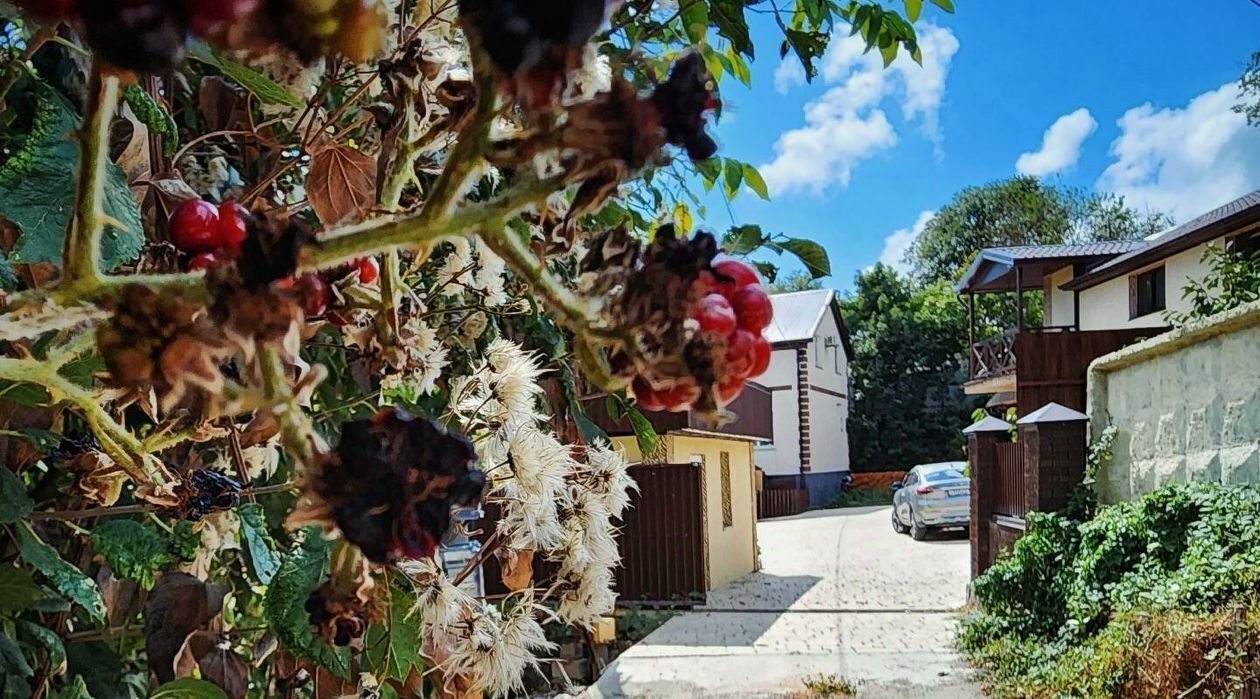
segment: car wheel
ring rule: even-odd
[[[926,540],[928,533],[927,527],[919,522],[918,517],[917,519],[911,509],[910,516],[911,521],[910,526],[910,536],[916,541],[922,541]]]
[[[896,506],[894,506],[891,512],[891,519],[894,532],[898,534],[906,534],[909,528],[901,522],[897,514]]]

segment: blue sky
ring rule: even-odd
[[[950,16],[930,7],[918,27],[925,55],[923,68],[903,58],[888,72],[851,42],[837,36],[823,62],[823,74],[807,85],[794,65],[779,62],[777,29],[767,21],[753,25],[761,54],[754,65],[751,91],[728,78],[722,89],[727,111],[715,131],[725,154],[760,166],[775,193],[769,203],[746,191],[727,208],[720,196],[709,196],[704,224],[720,231],[735,223],[760,223],[766,230],[815,239],[827,246],[835,275],[827,283],[848,290],[856,272],[881,260],[896,262],[915,229],[962,187],[1010,176],[1019,170],[1055,181],[1121,193],[1133,207],[1171,212],[1180,222],[1260,186],[1260,131],[1229,109],[1236,101],[1236,82],[1251,52],[1260,48],[1260,8],[1246,0],[1062,0],[1047,2],[957,0],[958,13]]]

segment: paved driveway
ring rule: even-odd
[[[802,696],[802,679],[811,675],[834,675],[858,684],[860,697],[931,697],[937,699],[970,699],[981,695],[951,647],[959,608],[965,603],[969,564],[968,542],[960,536],[919,543],[891,532],[888,507],[817,511],[758,524],[763,569],[710,594],[708,607],[677,616],[618,658],[586,695],[592,698],[769,697]]]

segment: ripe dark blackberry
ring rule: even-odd
[[[85,29],[85,38],[96,54],[117,67],[138,72],[159,72],[175,68],[183,59],[185,42],[189,28],[188,18],[181,4],[162,0],[93,0],[81,3],[79,9]]]
[[[193,472],[189,475],[186,485],[187,489],[183,507],[183,519],[196,521],[213,512],[229,510],[239,505],[241,484],[217,471],[202,469]]]
[[[478,503],[486,486],[485,475],[476,468],[476,452],[471,442],[460,434],[447,431],[441,424],[391,407],[380,412],[373,419],[349,422],[344,426],[334,462],[326,465],[315,484],[316,493],[331,507],[335,523],[345,538],[360,548],[366,557],[376,563],[388,563],[403,558],[423,558],[433,555],[450,526],[452,508]]]
[[[608,9],[608,0],[549,0],[545,3],[534,0],[459,0],[460,15],[470,18],[482,40],[483,47],[499,69],[509,74],[530,70],[539,65],[553,48],[562,47],[581,48],[594,34],[605,19]]]
[[[709,74],[701,56],[694,51],[686,54],[676,62],[666,82],[656,88],[650,99],[660,112],[668,143],[684,148],[690,158],[694,161],[708,160],[717,152],[717,144],[706,132],[705,112],[716,107],[719,103],[714,92],[714,82]]]

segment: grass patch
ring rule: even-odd
[[[803,680],[805,690],[797,694],[798,699],[829,699],[855,696],[857,692],[856,684],[846,678],[833,674],[824,675],[808,676]]]
[[[838,495],[829,503],[828,508],[868,507],[873,506],[886,506],[892,504],[893,492],[889,489],[862,489],[860,490],[852,490]]]

